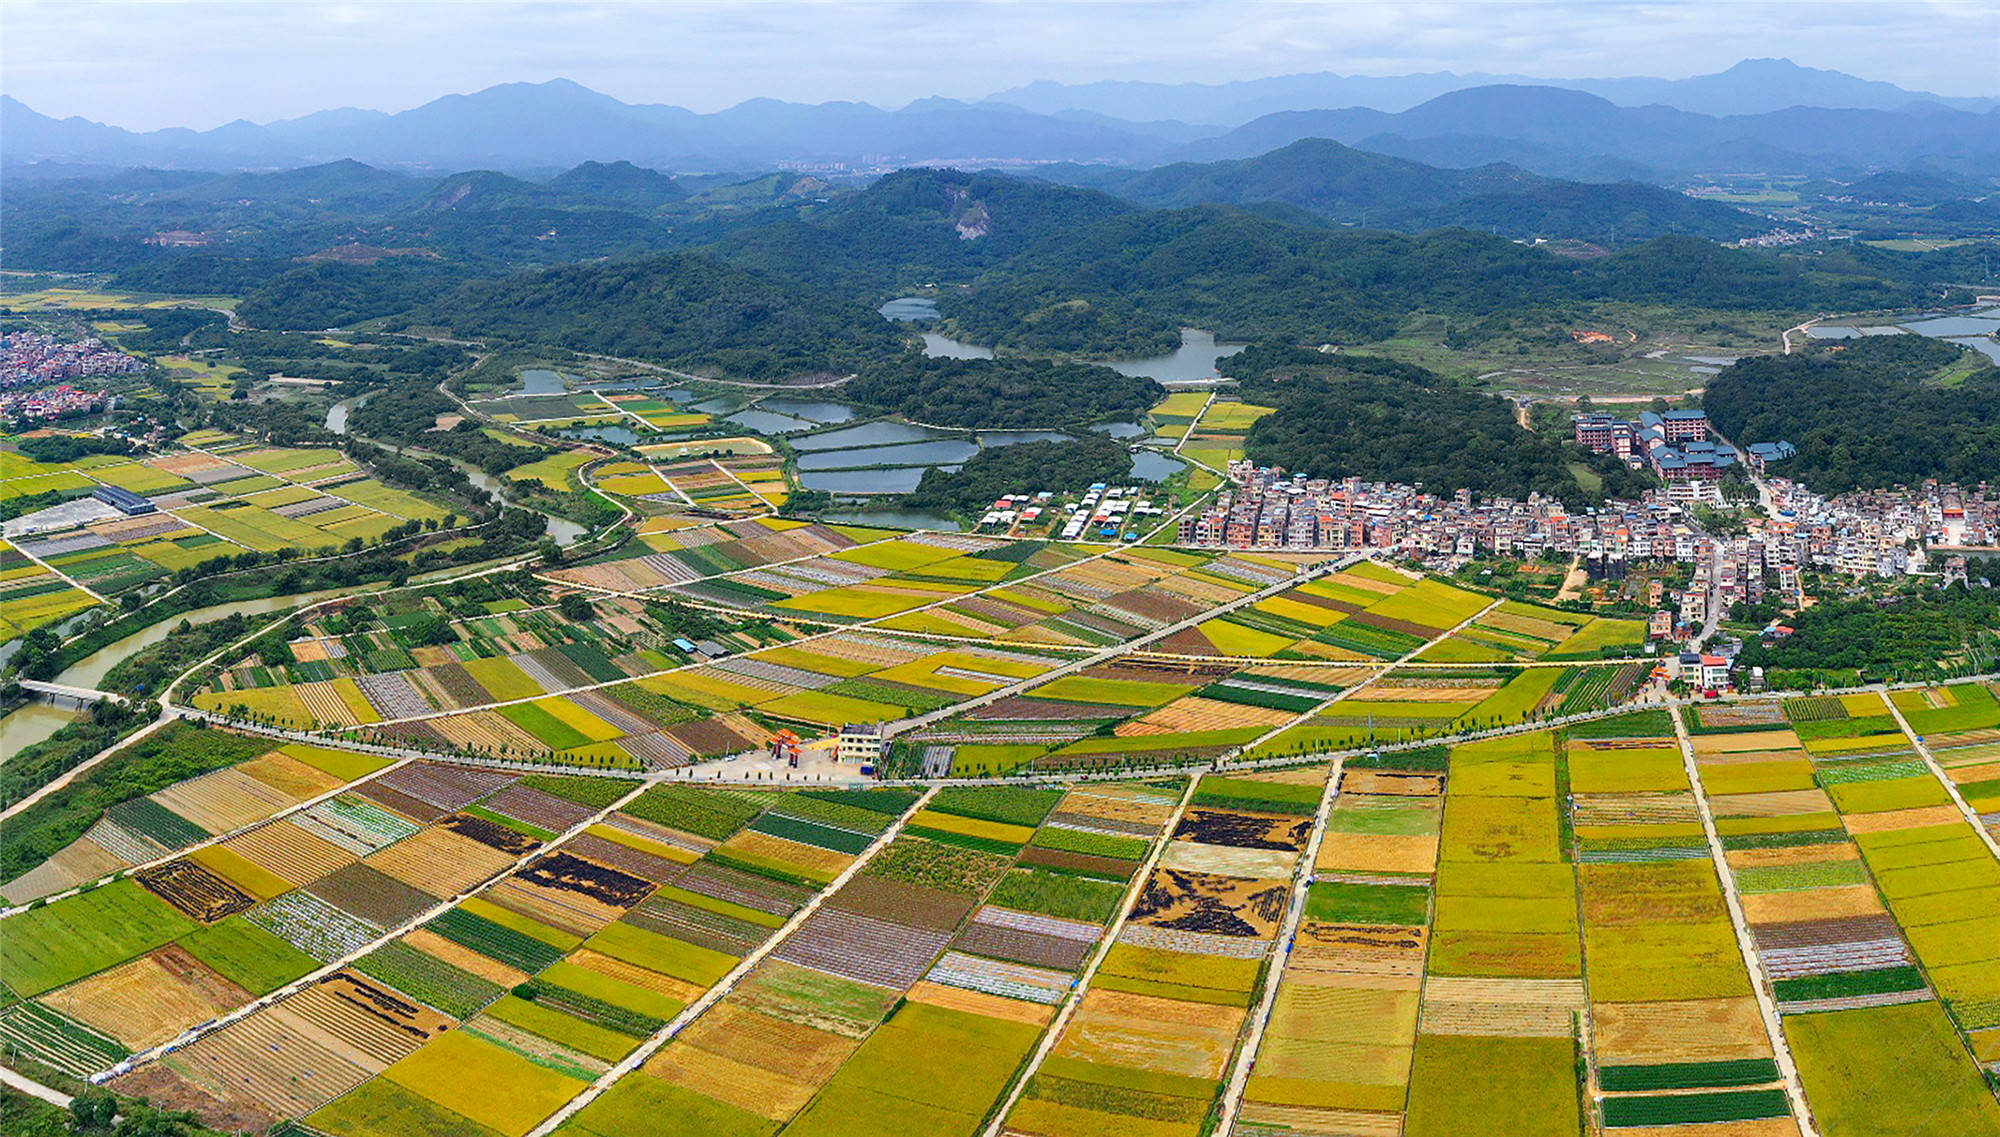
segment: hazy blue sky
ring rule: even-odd
[[[1746,0],[1344,3],[1158,2],[985,3],[972,0],[849,3],[784,0],[491,3],[362,2],[94,3],[83,0],[0,0],[0,89],[47,114],[82,116],[136,129],[178,125],[208,128],[239,117],[262,122],[342,105],[394,111],[502,82],[566,77],[629,102],[665,102],[709,112],[757,95],[811,102],[844,99],[894,106],[930,94],[974,98],[1031,80],[1141,79],[1213,82],[1308,71],[1380,75],[1436,70],[1516,73],[1553,78],[1647,75],[1681,77],[1720,70],[1742,58],[1772,55],[1949,95],[1993,94],[2000,86],[2000,0],[1822,0],[1784,4]]]

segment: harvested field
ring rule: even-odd
[[[1161,867],[1192,873],[1271,880],[1289,880],[1297,866],[1298,855],[1292,852],[1239,848],[1175,840],[1167,846],[1159,863]]]
[[[364,863],[385,875],[440,899],[456,896],[489,879],[513,864],[513,858],[506,853],[442,827],[433,827],[366,858]]]
[[[541,844],[536,839],[492,821],[462,813],[447,817],[439,823],[442,828],[479,843],[508,856],[510,860],[532,851]]]
[[[1312,826],[1311,818],[1209,809],[1190,809],[1183,816],[1173,835],[1176,842],[1192,842],[1237,848],[1296,852],[1302,849]]]
[[[224,842],[224,846],[258,866],[298,886],[309,884],[345,865],[358,859],[356,854],[305,830],[291,820],[286,819],[258,827]]]
[[[1755,1000],[1747,997],[1634,1003],[1596,1003],[1592,1005],[1593,1038],[1599,1062],[1606,1065],[1723,1061],[1770,1057],[1770,1046]]]
[[[225,833],[264,819],[300,800],[237,768],[229,768],[192,778],[154,793],[152,799],[212,833]]]
[[[453,1020],[357,972],[342,970],[287,999],[285,1006],[292,1012],[366,1053],[371,1060],[386,1065],[411,1053],[453,1025]]]
[[[169,946],[44,996],[42,1002],[138,1051],[174,1038],[186,1029],[251,1001],[253,994],[228,980],[179,947]]]
[[[206,925],[247,910],[255,904],[256,899],[219,875],[190,860],[182,859],[135,873],[134,877],[139,883],[189,917]]]
[[[1429,934],[1419,927],[1373,927],[1369,925],[1327,925],[1323,923],[1305,923],[1298,932],[1298,947],[1292,951],[1292,968],[1297,969],[1318,969],[1410,977],[1424,974],[1424,948]]]
[[[1095,989],[1088,991],[1054,1052],[1059,1057],[1193,1078],[1219,1079],[1233,1050],[1244,1013],[1238,1009],[1130,993]]]
[[[1130,920],[1160,928],[1228,936],[1267,938],[1275,934],[1289,899],[1289,888],[1281,884],[1160,868],[1147,881],[1132,910]]]

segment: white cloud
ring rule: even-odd
[[[1442,70],[1573,78],[1641,74],[1677,77],[1720,70],[1742,58],[1771,55],[1950,95],[1995,93],[2000,53],[2000,4],[1990,0],[1805,3],[1715,0],[1544,0],[1514,3],[1429,0],[1414,3],[1190,0],[1174,3],[1082,2],[721,0],[524,2],[100,3],[84,0],[8,0],[0,9],[0,86],[45,114],[75,114],[134,128],[186,125],[205,128],[239,117],[262,122],[342,105],[394,110],[502,82],[567,77],[627,101],[675,103],[707,112],[758,96],[813,102],[842,99],[894,106],[932,93],[969,99],[1033,80],[1133,79],[1218,82],[1308,71],[1383,75]]]

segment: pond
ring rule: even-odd
[[[1133,476],[1139,480],[1151,482],[1162,482],[1187,467],[1187,461],[1149,450],[1142,450],[1133,454]]]
[[[599,425],[586,427],[572,427],[553,432],[559,437],[580,440],[593,440],[607,442],[625,446],[633,446],[652,436],[642,436],[630,428],[617,425]]]
[[[800,454],[797,467],[802,471],[882,465],[903,466],[962,462],[979,453],[981,447],[972,441],[960,439],[948,439],[899,445],[817,451]]]
[[[519,393],[530,395],[561,395],[568,389],[568,381],[574,381],[580,385],[587,384],[588,378],[578,375],[568,375],[547,369],[523,369],[518,373],[522,383]]]
[[[855,416],[854,407],[844,404],[831,402],[788,398],[767,398],[759,404],[758,408],[823,424],[830,424],[848,421]]]
[[[1808,337],[1820,340],[1844,340],[1867,336],[1892,335],[1911,333],[1961,344],[1994,358],[1999,347],[1990,337],[2000,334],[2000,308],[1989,307],[1965,313],[1920,313],[1901,320],[1896,324],[1857,325],[1853,324],[1825,324],[1807,328]]]
[[[915,489],[927,467],[905,467],[889,470],[843,470],[802,472],[801,480],[805,487],[839,494],[860,495],[906,493]],[[957,466],[937,467],[953,473],[957,470]]]
[[[991,359],[995,356],[992,349],[957,341],[939,334],[926,332],[922,334],[925,356],[933,358],[968,359]]]
[[[1007,446],[1023,443],[1041,441],[1069,441],[1071,436],[1060,432],[1041,430],[996,430],[980,432],[975,438],[982,448]]]
[[[793,440],[791,444],[797,450],[806,451],[948,439],[957,436],[940,430],[900,422],[879,421]]]
[[[1903,325],[1910,331],[1920,335],[1949,338],[1988,335],[2000,330],[2000,319],[1971,316],[1945,316],[1908,322]]]
[[[956,532],[962,528],[958,522],[948,517],[912,510],[860,510],[858,511],[823,514],[821,519],[826,522],[896,529],[929,529]]]
[[[1142,437],[1146,434],[1146,428],[1137,422],[1112,422],[1093,425],[1090,429],[1120,439],[1130,439]]]
[[[1995,363],[2000,365],[2000,342],[1989,336],[1978,337],[1947,337],[1950,341],[1968,347],[1985,355]]]
[[[1168,355],[1139,359],[1107,362],[1103,365],[1130,376],[1151,378],[1161,382],[1189,381],[1215,378],[1218,374],[1217,362],[1243,350],[1248,345],[1240,343],[1218,343],[1212,333],[1198,329],[1182,329],[1180,347]]]
[[[933,320],[942,318],[936,300],[919,297],[905,297],[889,301],[878,308],[878,312],[886,318],[893,321],[914,321]]]
[[[732,413],[746,408],[753,401],[754,396],[744,394],[730,393],[709,398],[700,402],[689,405],[687,409],[693,412],[720,415]]]
[[[725,416],[724,421],[735,423],[760,434],[786,434],[809,430],[824,424],[805,419],[758,409],[749,409]]]

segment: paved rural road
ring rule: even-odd
[[[0,1085],[28,1094],[67,1110],[73,1100],[71,1096],[48,1087],[4,1066],[0,1066]]]

